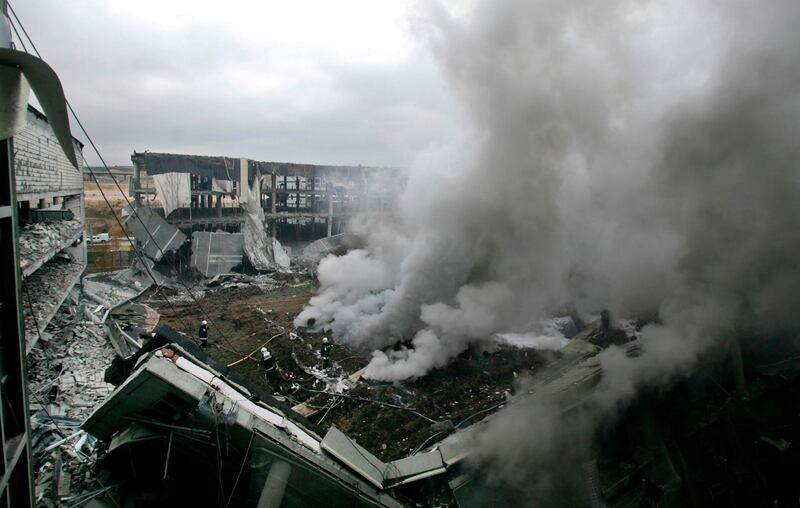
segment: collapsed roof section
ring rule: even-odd
[[[383,166],[359,166],[323,165],[302,164],[281,162],[267,162],[220,156],[209,156],[182,154],[144,152],[133,154],[131,158],[134,164],[139,164],[146,168],[148,175],[154,175],[173,172],[184,173],[190,173],[208,178],[220,180],[239,181],[242,168],[245,160],[247,167],[247,175],[266,174],[274,174],[282,176],[311,175],[316,171],[321,170],[346,174],[353,170],[357,172],[376,170],[382,171],[391,170],[398,170],[398,168]]]
[[[174,478],[191,469],[193,491],[189,496],[208,497],[221,481],[235,506],[259,506],[265,497],[277,502],[274,506],[302,506],[323,504],[327,506],[403,506],[397,500],[354,472],[349,471],[333,457],[322,450],[320,432],[315,426],[246,382],[225,374],[200,360],[203,353],[179,338],[185,347],[169,341],[178,335],[168,327],[161,327],[155,342],[155,351],[139,353],[135,369],[118,387],[102,406],[98,407],[82,425],[87,432],[111,445],[108,450],[110,468],[133,467],[139,471],[152,469]],[[205,483],[206,465],[218,462],[218,468]],[[115,452],[126,448],[124,467],[116,463]],[[159,452],[154,456],[143,451],[157,439]],[[139,473],[138,483],[149,473]],[[132,452],[131,448],[144,447]]]
[[[180,173],[190,173],[219,180],[227,180],[238,181],[240,173],[240,159],[217,156],[207,156],[160,153],[145,152],[131,156],[135,163],[145,164],[149,175],[155,175],[175,172]]]
[[[264,495],[283,498],[283,506],[304,506],[318,504],[329,506],[403,506],[389,491],[393,488],[447,473],[464,458],[466,447],[456,440],[441,445],[431,451],[384,463],[333,426],[323,437],[320,429],[273,398],[216,363],[169,327],[162,326],[154,338],[139,351],[126,360],[116,390],[82,425],[87,432],[111,445],[108,451],[110,463],[121,469],[132,467],[137,470],[152,468],[154,461],[174,461],[173,465],[158,465],[157,470],[182,470],[188,467],[177,465],[182,461],[207,463],[222,460],[221,469],[230,472],[250,466],[244,480],[223,476],[222,480],[237,505],[257,505]],[[208,448],[164,450],[170,441],[188,437],[202,441],[212,437]],[[132,454],[136,463],[129,464],[130,447],[148,447],[156,441],[159,454],[154,458],[142,449]],[[118,449],[127,449],[124,460],[114,455]],[[220,450],[219,435],[224,433],[227,444]],[[203,468],[194,466],[194,474],[202,478]],[[131,471],[117,471],[122,476],[128,476]],[[210,479],[211,487],[218,483]]]
[[[147,256],[155,261],[159,261],[166,252],[177,250],[188,238],[177,228],[169,223],[152,209],[147,207],[137,207],[134,212],[129,207],[124,210],[127,214],[126,225],[131,233],[141,244],[141,248]]]
[[[321,444],[322,449],[359,474],[380,489],[402,485],[448,472],[447,467],[458,462],[456,455],[446,453],[453,449],[445,447],[445,454],[438,448],[426,453],[417,454],[387,463],[383,462],[335,427],[331,427]]]

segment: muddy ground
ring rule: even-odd
[[[361,380],[354,388],[339,395],[322,394],[331,387],[307,372],[309,367],[318,367],[322,334],[299,333],[299,337],[292,339],[293,319],[316,291],[313,280],[290,277],[265,290],[254,285],[211,289],[198,299],[199,306],[178,292],[162,288],[163,294],[146,293],[139,301],[154,307],[162,314],[160,324],[166,324],[196,339],[197,329],[204,316],[211,321],[209,354],[214,358],[229,365],[242,375],[270,392],[281,394],[280,385],[286,388],[293,383],[281,380],[268,384],[257,362],[257,351],[265,344],[276,357],[280,367],[292,377],[295,388],[283,393],[290,405],[305,402],[320,411],[308,418],[326,429],[332,424],[341,429],[382,460],[389,461],[406,456],[422,445],[428,446],[443,438],[456,427],[464,427],[476,422],[502,404],[516,377],[527,373],[546,363],[544,354],[516,348],[501,348],[491,355],[470,353],[423,378],[410,382],[390,384]],[[334,365],[329,377],[339,378],[357,371],[367,364],[369,351],[355,351],[334,339],[337,346],[332,353]],[[172,300],[183,300],[170,308],[163,300],[165,294]],[[253,358],[241,360],[254,351]]]

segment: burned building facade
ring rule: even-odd
[[[75,285],[79,283],[86,266],[87,258],[84,239],[85,215],[82,174],[65,155],[46,116],[31,106],[27,106],[25,128],[14,137],[14,166],[19,224],[19,261],[23,282],[23,292],[26,327],[26,351],[30,350]],[[74,151],[80,165],[83,165],[82,144],[73,138]]]
[[[402,172],[398,168],[362,166],[332,166],[258,161],[242,158],[219,157],[143,152],[131,156],[134,167],[129,189],[137,206],[147,206],[156,195],[163,210],[158,212],[170,223],[182,229],[209,231],[219,229],[237,233],[245,222],[244,204],[249,202],[253,193],[264,214],[271,235],[282,240],[316,239],[342,232],[347,219],[355,214],[385,212],[391,210],[403,184]]]
[[[0,293],[0,439],[2,443],[2,460],[0,464],[0,507],[22,507],[34,505],[33,458],[28,402],[29,394],[26,355],[46,325],[82,272],[85,265],[85,252],[82,247],[83,204],[79,162],[80,145],[71,137],[63,91],[56,73],[41,59],[15,49],[11,41],[11,29],[7,1],[0,0],[0,284],[4,288]],[[27,105],[30,91],[34,93],[48,117]]]
[[[207,277],[227,272],[243,264],[260,270],[289,268],[290,256],[281,242],[297,245],[343,233],[347,221],[356,215],[381,214],[391,211],[404,183],[402,170],[390,167],[330,166],[255,161],[250,159],[143,152],[132,155],[133,174],[128,184],[133,206],[125,211],[127,228],[151,260],[158,262],[166,255],[172,265],[190,266]]]

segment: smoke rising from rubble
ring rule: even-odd
[[[738,326],[795,327],[791,304],[800,287],[796,256],[800,248],[800,176],[795,128],[800,124],[800,39],[800,4],[787,0],[761,5],[745,2],[569,2],[543,0],[481,3],[466,17],[453,18],[441,7],[429,8],[415,20],[419,35],[428,42],[473,122],[463,144],[423,154],[411,169],[408,185],[399,205],[401,223],[367,229],[368,247],[319,264],[320,293],[295,321],[300,326],[312,317],[346,343],[376,350],[366,375],[375,379],[400,380],[423,375],[495,332],[527,331],[542,317],[569,306],[584,314],[606,308],[622,318],[658,308],[661,323],[642,330],[643,354],[632,360],[613,347],[599,356],[609,366],[596,396],[597,415],[612,413],[643,384],[664,381],[691,367],[699,353]],[[482,434],[488,459],[500,456],[509,472],[520,464],[506,458],[527,455],[499,424]],[[497,416],[497,422],[514,417],[530,420],[530,411],[520,404]],[[385,352],[380,349],[409,338],[415,347]]]

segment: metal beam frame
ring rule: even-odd
[[[13,160],[13,140],[0,140],[0,287],[5,288],[0,293],[0,435],[3,445],[0,475],[0,507],[33,507],[33,482],[26,367],[22,312],[21,279],[17,249],[17,204],[15,194],[15,179]]]

